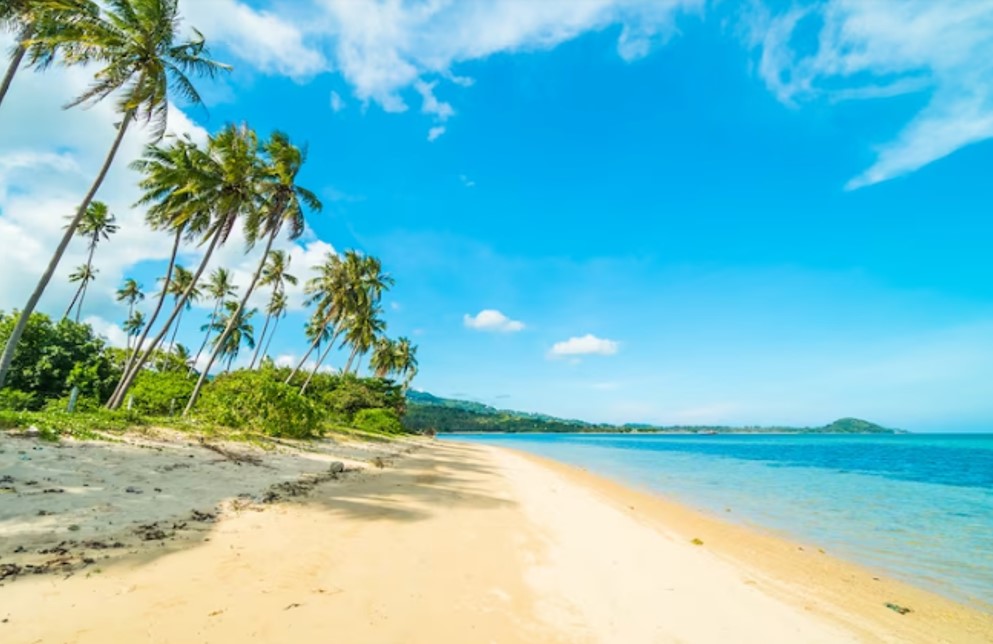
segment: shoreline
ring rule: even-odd
[[[21,498],[25,512],[0,520],[0,565],[11,561],[14,541],[39,545],[41,528],[62,530],[82,516],[114,517],[116,526],[81,523],[78,532],[97,540],[123,528],[118,521],[157,509],[160,523],[172,509],[144,494],[106,494],[102,487],[122,487],[112,459],[126,455],[132,475],[181,455],[191,466],[166,472],[180,508],[189,508],[195,488],[212,488],[217,519],[200,524],[185,538],[166,541],[138,539],[113,557],[63,575],[27,575],[0,581],[0,640],[13,642],[66,641],[240,642],[244,641],[507,642],[844,642],[861,641],[980,642],[993,640],[993,617],[887,580],[865,582],[866,571],[692,510],[564,464],[503,448],[454,442],[413,440],[383,445],[322,441],[304,451],[270,453],[240,444],[239,453],[256,459],[239,465],[193,444],[161,441],[142,447],[68,441],[59,447],[1,436],[0,460],[49,449],[45,474],[57,484],[87,464],[108,481],[85,488],[65,486],[65,494],[32,493]],[[346,476],[313,478],[334,459],[349,462]],[[40,517],[28,511],[48,502],[64,504],[58,514]],[[914,609],[901,616],[877,603],[884,596]],[[254,500],[236,493],[254,480]],[[282,495],[265,503],[266,490],[283,490]]]
[[[993,641],[993,606],[986,606],[977,600],[975,605],[964,603],[872,570],[868,567],[833,555],[814,545],[780,536],[758,526],[740,524],[669,498],[658,492],[643,490],[577,466],[501,445],[493,449],[504,450],[556,472],[567,479],[595,490],[607,501],[663,532],[689,543],[700,540],[700,547],[733,564],[747,574],[750,583],[775,596],[869,638],[899,637],[908,641]],[[887,603],[909,608],[912,612],[902,615],[887,607]]]

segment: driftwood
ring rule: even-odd
[[[206,449],[210,450],[239,465],[246,463],[257,466],[262,465],[262,458],[251,454],[241,454],[234,452],[212,443],[207,442],[201,437],[199,441],[200,446]]]

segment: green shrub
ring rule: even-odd
[[[2,389],[0,392],[0,410],[7,411],[25,411],[37,408],[37,397],[32,393],[20,391],[12,389]]]
[[[361,409],[355,415],[352,423],[356,428],[372,432],[394,434],[402,433],[403,429],[399,418],[395,412],[389,409],[378,408],[374,409]]]
[[[76,413],[96,412],[102,408],[101,402],[94,398],[81,395],[77,397],[75,409]],[[49,399],[42,408],[42,411],[47,412],[62,413],[67,412],[70,399],[70,395],[59,398]]]
[[[205,388],[196,408],[198,417],[217,424],[237,429],[251,429],[273,436],[300,438],[310,438],[320,433],[320,414],[316,406],[305,397],[300,395],[298,389],[279,380],[273,370],[263,369],[259,371],[240,371],[219,376]]]
[[[193,391],[196,382],[185,372],[168,371],[162,372],[144,371],[137,376],[129,393],[133,398],[132,409],[145,414],[163,416],[181,412]]]

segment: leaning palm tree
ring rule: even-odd
[[[207,293],[214,301],[214,305],[203,341],[193,361],[194,366],[198,361],[208,343],[220,310],[221,305],[230,297],[234,297],[237,293],[237,287],[233,284],[231,272],[225,268],[219,267],[212,272],[205,289]]]
[[[0,103],[1,105],[25,56],[31,50],[30,59],[34,61],[35,67],[43,68],[52,63],[59,52],[59,41],[46,38],[82,16],[96,16],[99,12],[99,5],[91,0],[4,0],[0,5],[0,29],[14,31],[16,35],[16,43],[12,51],[6,71],[0,83]]]
[[[81,16],[51,33],[44,32],[33,39],[40,48],[50,50],[64,48],[64,62],[91,60],[103,66],[94,76],[94,83],[81,95],[69,103],[68,107],[94,103],[114,93],[121,116],[114,141],[92,185],[82,200],[39,281],[22,311],[0,359],[0,389],[4,383],[18,343],[29,318],[45,290],[82,218],[106,177],[129,126],[136,120],[151,124],[153,136],[158,139],[165,131],[170,93],[175,92],[189,103],[198,104],[202,101],[187,74],[212,76],[219,70],[229,68],[206,58],[207,53],[202,35],[194,30],[194,39],[180,42],[178,0],[105,0],[106,10],[97,14]]]
[[[128,320],[134,315],[134,305],[144,299],[145,295],[140,284],[134,278],[127,278],[122,286],[116,293],[116,300],[120,302],[127,302],[128,306]]]
[[[408,338],[404,337],[400,337],[395,344],[395,362],[394,367],[397,374],[403,378],[402,387],[405,392],[408,389],[411,382],[418,372],[417,350],[417,346],[412,344]]]
[[[139,311],[130,313],[122,328],[127,333],[127,343],[126,348],[129,352],[131,348],[132,339],[136,338],[141,332],[145,325],[145,316]]]
[[[265,342],[264,348],[262,352],[263,358],[263,363],[269,356],[269,352],[272,341],[276,334],[276,330],[280,320],[286,315],[287,303],[287,299],[285,293],[275,293],[269,302],[266,308],[267,320],[273,319],[272,330]],[[259,343],[261,347],[261,338]]]
[[[81,309],[82,301],[81,294],[85,292],[88,283],[94,280],[97,271],[87,264],[83,264],[78,267],[70,274],[69,279],[70,283],[79,283],[79,286],[62,319],[68,318],[78,301],[80,305],[76,314],[75,321],[78,322],[80,317],[79,310]]]
[[[343,369],[343,373],[348,374],[356,357],[361,363],[361,358],[375,346],[376,341],[385,330],[387,324],[381,319],[382,308],[370,301],[362,301],[346,318],[344,333],[345,338],[341,346],[351,346],[351,352]],[[355,373],[359,372],[359,364],[355,363]]]
[[[267,157],[267,162],[258,179],[263,203],[247,211],[246,226],[250,244],[262,237],[267,241],[258,266],[242,297],[237,310],[230,318],[228,327],[224,330],[195,386],[183,414],[189,414],[208,376],[213,363],[224,348],[226,337],[234,331],[234,327],[259,281],[274,241],[284,227],[289,228],[289,239],[296,239],[305,231],[304,207],[320,212],[322,204],[315,194],[297,184],[297,177],[306,159],[306,152],[293,145],[287,136],[275,131],[263,146]]]
[[[91,275],[90,279],[83,279],[73,301],[79,300],[75,319],[78,323],[87,289],[88,282],[95,278],[96,271],[92,266],[94,254],[97,246],[101,239],[108,240],[110,235],[116,233],[118,229],[115,216],[110,214],[106,203],[95,201],[91,203],[77,229],[77,234],[88,239],[88,255],[86,263],[87,272]]]
[[[225,313],[215,321],[203,326],[201,330],[206,330],[208,326],[213,326],[220,334],[213,340],[214,346],[221,346],[220,355],[227,360],[225,371],[230,371],[233,362],[237,357],[243,343],[250,349],[255,348],[254,328],[250,321],[252,317],[256,314],[257,310],[241,311],[237,301],[229,301],[224,303]],[[230,326],[234,331],[224,336],[223,331]]]
[[[189,207],[194,201],[192,191],[185,189],[198,174],[195,166],[199,150],[188,135],[174,140],[167,146],[148,146],[142,158],[132,163],[130,167],[144,174],[139,185],[145,192],[135,206],[147,206],[146,222],[152,229],[169,231],[174,237],[161,292],[139,339],[135,342],[134,351],[129,354],[117,386],[108,403],[108,408],[118,395],[139,354],[139,350],[146,346],[146,340],[162,309],[168,294],[180,245],[184,237],[191,239],[201,233],[206,219],[198,209]]]
[[[148,183],[142,184],[147,200],[161,204],[177,202],[170,218],[177,225],[184,221],[190,234],[197,234],[206,248],[194,276],[191,286],[198,282],[216,248],[227,241],[236,224],[244,218],[251,222],[251,214],[259,207],[260,193],[258,188],[261,163],[258,157],[258,141],[255,132],[246,126],[229,126],[208,140],[206,151],[194,145],[190,150],[192,173],[149,178]],[[164,337],[180,312],[186,296],[176,305],[160,331],[124,373],[118,387],[106,407],[113,409],[118,408],[131,384]],[[246,226],[246,236],[251,247],[256,235],[250,226]]]
[[[191,309],[201,296],[201,291],[194,280],[193,273],[178,264],[176,264],[174,278],[163,287],[173,296],[174,300],[180,308],[180,312],[173,325],[173,331],[167,352],[171,353],[176,345],[176,339],[181,323],[183,312]],[[178,303],[182,300],[182,304]]]
[[[269,253],[268,259],[263,269],[259,283],[260,287],[268,286],[273,289],[266,310],[265,320],[256,351],[248,368],[253,369],[259,357],[272,316],[277,309],[280,314],[286,309],[285,284],[297,285],[298,281],[297,277],[289,273],[288,270],[291,259],[289,254],[281,250],[274,250]],[[277,298],[281,301],[281,305],[276,307]]]

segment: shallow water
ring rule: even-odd
[[[993,434],[836,435],[718,435],[462,434],[443,438],[512,447],[579,466],[626,483],[653,490],[731,520],[772,529],[784,535],[816,544],[838,556],[873,567],[900,579],[962,601],[993,604]]]

